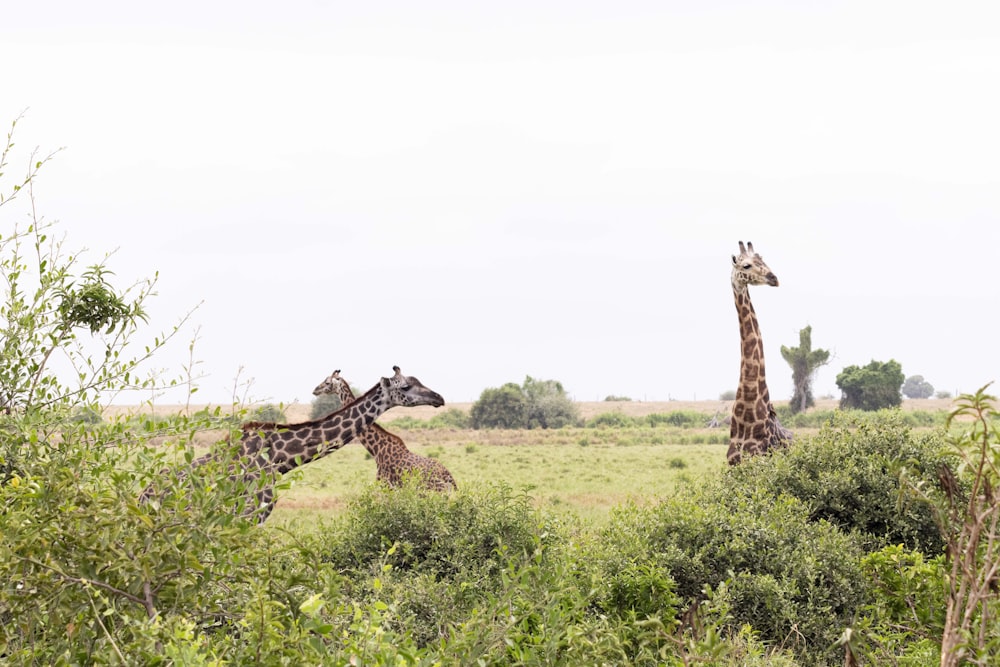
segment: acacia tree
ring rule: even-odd
[[[781,347],[781,355],[791,367],[793,372],[793,393],[790,403],[792,414],[802,412],[815,404],[812,392],[812,379],[817,369],[827,363],[830,357],[830,352],[822,349],[813,350],[811,342],[811,326],[807,326],[799,331],[800,343],[798,347]]]

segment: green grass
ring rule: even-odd
[[[589,523],[603,523],[611,509],[628,501],[644,503],[672,493],[725,466],[726,444],[719,444],[716,431],[706,431],[703,438],[692,438],[692,431],[666,427],[622,429],[587,429],[571,428],[543,431],[481,431],[458,429],[439,431],[392,429],[418,454],[434,457],[451,471],[459,484],[502,480],[515,489],[527,491],[539,507],[572,514]],[[280,490],[278,505],[269,524],[279,526],[310,525],[323,518],[335,516],[343,510],[348,499],[375,481],[376,465],[360,445],[352,444],[306,467],[293,477],[291,488]],[[716,444],[685,444],[701,439]]]

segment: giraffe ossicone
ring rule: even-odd
[[[240,444],[230,466],[231,475],[246,481],[245,488],[254,490],[255,502],[248,502],[242,513],[246,516],[255,516],[260,523],[267,519],[274,507],[274,483],[280,475],[325,456],[350,442],[366,429],[381,415],[392,407],[410,407],[424,405],[439,407],[446,403],[441,395],[425,386],[417,378],[403,375],[398,366],[393,366],[394,375],[379,382],[358,399],[323,417],[310,421],[292,424],[282,424],[270,422],[247,422],[241,426]],[[184,470],[177,473],[182,478],[199,467],[229,454],[224,448],[196,459]],[[147,501],[158,495],[151,484],[140,496],[140,500]]]
[[[436,491],[447,491],[458,488],[454,478],[444,465],[433,459],[419,455],[409,450],[402,439],[396,435],[387,431],[377,423],[373,423],[354,438],[375,458],[377,469],[377,480],[382,481],[393,487],[400,486],[407,475],[419,475],[419,484],[424,488]],[[339,368],[320,383],[313,391],[313,395],[334,394],[340,398],[342,405],[346,405],[356,400],[348,382],[341,377]]]
[[[748,289],[749,285],[779,286],[778,279],[749,242],[739,241],[740,255],[733,255],[731,279],[740,328],[741,350],[740,379],[732,409],[730,443],[727,455],[728,464],[739,464],[745,456],[761,454],[787,445],[793,434],[780,424],[770,399],[766,382],[763,345],[759,327]]]

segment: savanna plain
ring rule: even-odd
[[[393,408],[378,420],[383,427],[401,437],[411,451],[440,461],[453,475],[460,486],[502,482],[515,492],[527,494],[535,506],[550,511],[572,513],[587,523],[602,524],[612,509],[625,503],[648,504],[675,493],[725,468],[730,429],[724,420],[731,404],[723,401],[674,401],[664,402],[608,401],[575,403],[582,422],[587,423],[602,415],[617,414],[630,419],[675,413],[700,413],[701,425],[678,427],[670,424],[566,427],[557,429],[484,429],[431,427],[431,419],[446,410],[469,411],[471,403],[452,403],[444,407]],[[355,442],[292,473],[289,488],[282,490],[275,510],[267,525],[278,527],[312,526],[319,520],[340,515],[351,498],[376,482],[376,463],[360,444]],[[902,410],[929,413],[945,412],[951,408],[951,399],[904,399]],[[309,420],[311,405],[297,403],[281,406],[289,424]],[[199,450],[208,448],[227,434],[223,430],[200,433],[196,439]],[[128,412],[154,411],[159,414],[175,414],[186,409],[181,406],[130,408]],[[838,408],[836,399],[818,399],[811,411],[829,411]],[[795,428],[796,436],[806,437],[820,428]],[[203,410],[211,406],[187,406],[188,411]],[[774,401],[778,408],[788,402]],[[714,417],[718,425],[709,426]]]

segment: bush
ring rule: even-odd
[[[438,577],[451,577],[458,572],[496,575],[504,564],[505,553],[520,554],[531,549],[535,529],[540,520],[526,493],[515,494],[507,485],[465,486],[454,494],[428,494],[412,482],[396,489],[374,484],[351,501],[330,545],[329,560],[340,570],[370,573],[374,563],[390,564],[395,571],[415,570]]]
[[[644,564],[671,576],[682,609],[706,600],[707,591],[724,589],[729,610],[725,625],[732,634],[747,623],[767,642],[793,648],[803,664],[835,664],[843,658],[826,653],[865,599],[867,588],[857,563],[862,553],[857,543],[828,523],[810,520],[807,507],[791,497],[775,499],[764,494],[753,496],[731,493],[721,496],[714,490],[702,490],[684,498],[670,499],[653,508],[624,507],[614,513],[590,559],[609,577]]]
[[[706,416],[702,413],[690,410],[678,410],[667,413],[651,414],[646,417],[646,421],[652,426],[658,426],[664,424],[685,428],[698,427],[704,427],[707,421]]]
[[[919,475],[928,484],[936,486],[937,469],[945,460],[942,437],[939,432],[914,434],[906,424],[900,410],[834,415],[834,422],[814,437],[797,439],[780,455],[757,457],[737,467],[730,468],[715,482],[719,495],[726,492],[742,495],[764,493],[776,499],[789,494],[804,503],[812,520],[827,520],[847,531],[859,531],[869,551],[893,544],[902,544],[930,555],[940,552],[943,542],[929,505],[907,497],[900,481],[902,466],[908,463],[911,475]]]
[[[633,427],[637,425],[637,420],[620,412],[606,412],[595,416],[589,420],[584,424],[588,428],[606,428],[619,429]]]

